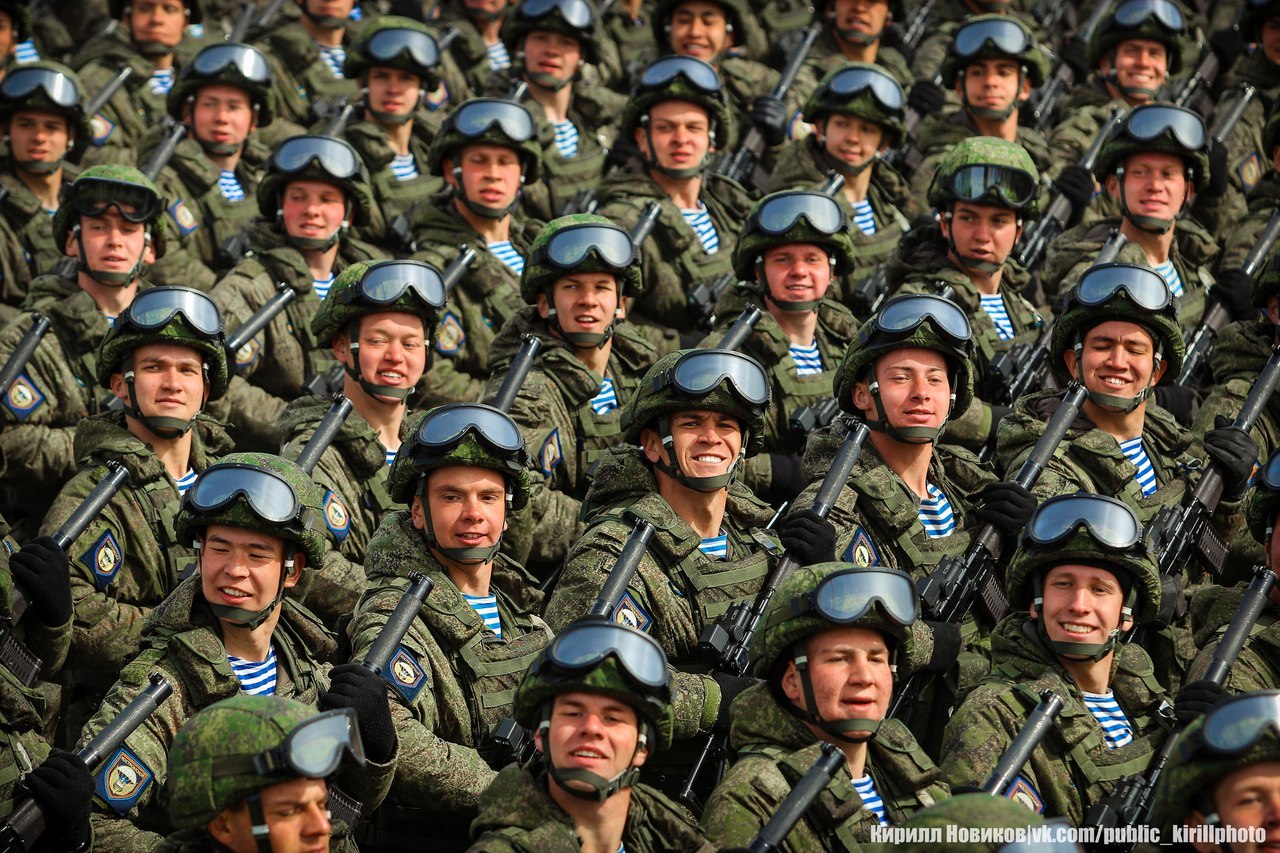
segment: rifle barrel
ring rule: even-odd
[[[461,252],[446,268],[441,274],[442,281],[446,295],[455,287],[467,270],[474,262],[477,256],[477,251],[464,243],[459,247]]]
[[[34,319],[31,327],[25,332],[4,366],[0,371],[0,393],[7,393],[10,386],[26,366],[42,339],[51,327],[51,320],[45,315],[39,312],[33,312]]]
[[[375,673],[381,673],[389,664],[396,650],[418,614],[423,603],[433,587],[433,582],[425,575],[419,572],[413,572],[410,576],[410,583],[364,659],[360,662],[363,667]]]
[[[119,463],[113,460],[106,463],[111,472],[101,481],[94,488],[53,536],[55,543],[65,552],[79,537],[91,522],[129,480],[129,471]]]
[[[631,581],[654,533],[655,529],[648,521],[638,520],[621,551],[613,569],[588,612],[587,616],[609,618]]]
[[[1280,235],[1280,206],[1278,206],[1266,223],[1257,240],[1240,267],[1244,272],[1252,277],[1259,271]]]
[[[832,744],[824,743],[821,747],[821,755],[790,792],[747,849],[752,853],[770,853],[777,850],[814,801],[846,763],[845,755]]]
[[[118,70],[116,75],[83,106],[85,115],[91,119],[97,114],[123,85],[133,73],[132,66],[125,65]]]
[[[981,787],[990,795],[1002,796],[1046,734],[1064,705],[1063,698],[1049,689],[1040,693],[1040,701],[1029,716],[1026,722]]]
[[[277,284],[277,292],[257,310],[226,339],[228,354],[234,361],[235,354],[268,325],[280,311],[297,298],[296,292],[283,281]]]
[[[149,179],[154,181],[172,157],[177,147],[185,137],[187,133],[187,126],[179,121],[172,126],[161,143],[141,171]]]
[[[503,381],[491,404],[495,408],[508,413],[525,381],[542,346],[542,341],[533,334],[526,333],[523,337],[521,346],[513,360]]]
[[[742,313],[715,348],[726,350],[738,350],[745,342],[762,316],[762,311],[757,305],[751,305]]]
[[[311,475],[324,452],[333,442],[343,427],[347,418],[353,409],[353,402],[342,394],[336,394],[332,405],[326,412],[317,428],[302,450],[295,462],[306,474]]]
[[[1241,651],[1261,613],[1268,601],[1269,595],[1277,580],[1275,573],[1265,566],[1259,566],[1240,606],[1218,644],[1211,660],[1202,677],[1220,685],[1224,684],[1229,670]]]

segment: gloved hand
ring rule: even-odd
[[[930,628],[933,636],[933,652],[927,664],[923,666],[922,671],[939,675],[943,675],[949,672],[956,662],[963,647],[962,634],[959,626],[951,623],[924,620],[926,625]]]
[[[941,110],[946,104],[946,92],[931,80],[923,79],[912,83],[907,96],[906,105],[923,118],[934,114]]]
[[[1230,425],[1231,421],[1225,415],[1217,415],[1215,419],[1215,428],[1206,433],[1203,441],[1204,449],[1212,462],[1219,466],[1225,480],[1224,494],[1233,495],[1241,491],[1247,483],[1259,458],[1259,449],[1255,440],[1246,431]]]
[[[1210,165],[1209,181],[1207,187],[1200,192],[1202,196],[1215,198],[1224,195],[1229,187],[1230,168],[1229,163],[1229,153],[1226,145],[1220,142],[1212,142],[1208,153]]]
[[[718,710],[718,720],[722,722],[727,721],[730,706],[733,700],[744,691],[758,682],[756,678],[734,676],[726,673],[714,672],[711,677],[719,687],[721,692],[721,698]]]
[[[977,495],[973,510],[974,515],[982,524],[990,524],[1005,537],[1014,538],[1022,531],[1037,507],[1038,501],[1028,490],[1016,482],[1004,481],[990,484]]]
[[[1170,384],[1163,384],[1155,387],[1155,399],[1157,404],[1173,415],[1176,421],[1184,427],[1189,428],[1194,421],[1198,403],[1194,389],[1189,387]]]
[[[1090,202],[1095,188],[1095,180],[1092,172],[1077,164],[1072,164],[1065,167],[1053,184],[1056,190],[1060,192],[1071,204],[1073,214],[1072,218],[1078,220],[1085,210]]]
[[[31,541],[20,550],[10,556],[10,570],[14,580],[28,600],[31,608],[42,623],[51,627],[63,626],[72,616],[72,605],[67,555],[54,542],[53,537],[45,536]]]
[[[770,95],[758,96],[753,102],[749,112],[751,122],[758,128],[764,138],[766,145],[773,147],[785,143],[788,120],[788,109],[783,101]]]
[[[1161,590],[1161,604],[1152,624],[1158,629],[1178,623],[1188,612],[1188,604],[1183,581],[1181,575],[1172,575],[1160,574]]]
[[[1072,38],[1063,43],[1059,56],[1071,69],[1078,85],[1084,83],[1088,78],[1091,72],[1087,59],[1087,54],[1085,45],[1077,39]]]
[[[53,748],[44,762],[25,778],[24,783],[44,813],[47,828],[40,839],[40,846],[56,853],[75,850],[88,843],[90,836],[89,814],[94,790],[94,779],[84,761],[76,754]]]
[[[779,506],[784,502],[793,500],[805,487],[801,457],[797,455],[778,453],[769,453],[770,471],[770,485],[766,493],[759,496],[772,505]]]
[[[1223,686],[1208,680],[1197,680],[1185,684],[1175,696],[1174,711],[1176,719],[1181,723],[1186,724],[1192,722],[1210,710],[1218,703],[1230,695]]]
[[[397,738],[390,712],[386,687],[381,677],[358,663],[348,663],[333,668],[330,672],[330,689],[320,696],[320,706],[326,709],[353,708],[356,712],[359,730],[367,758],[377,764],[388,762],[396,750]]]
[[[1242,268],[1222,270],[1217,276],[1214,284],[1210,290],[1210,295],[1218,301],[1228,313],[1232,321],[1241,321],[1256,318],[1259,311],[1253,306],[1251,298],[1252,279]]]
[[[785,550],[798,560],[802,566],[835,561],[835,550],[836,530],[830,521],[822,518],[812,509],[802,509],[788,514],[780,523],[777,529],[777,535]]]
[[[1211,33],[1208,40],[1213,51],[1218,57],[1221,69],[1220,77],[1224,75],[1246,51],[1247,45],[1238,27],[1233,26]]]

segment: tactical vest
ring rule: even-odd
[[[254,256],[268,276],[273,294],[277,283],[283,282],[292,287],[298,296],[275,317],[266,329],[277,335],[283,325],[286,334],[297,340],[308,366],[307,374],[301,377],[269,375],[261,371],[254,374],[252,383],[285,400],[298,396],[301,386],[313,376],[323,374],[335,363],[328,343],[317,340],[311,329],[311,323],[321,304],[309,275],[299,273],[299,269],[285,258],[283,254],[297,254],[296,250],[286,245],[264,251]],[[339,272],[342,266],[340,253],[334,264],[334,273]],[[261,305],[250,303],[255,311]]]
[[[569,118],[578,130],[578,155],[571,159],[564,157],[553,142],[542,149],[542,180],[550,194],[552,217],[557,216],[580,191],[594,188],[599,181],[604,171],[607,152],[601,145],[593,126],[572,110]],[[549,129],[549,124],[543,120],[542,124]]]
[[[636,383],[634,378],[629,382],[611,372],[610,376],[618,399],[618,407],[603,414],[596,414],[589,403],[599,389],[590,392],[578,382],[570,383],[560,370],[547,370],[545,363],[543,373],[559,391],[573,420],[573,428],[576,435],[576,480],[567,492],[579,500],[585,499],[590,468],[609,449],[623,443],[620,421],[622,407]]]
[[[720,276],[727,275],[735,278],[732,263],[732,233],[726,233],[726,223],[712,204],[706,204],[721,241],[716,254],[706,254],[696,233],[688,224],[675,204],[664,195],[658,199],[662,209],[656,225],[649,238],[657,244],[658,253],[652,256],[672,268],[683,288],[683,294],[656,294],[652,288],[638,301],[648,306],[656,297],[665,300],[674,300],[674,304],[666,304],[645,309],[644,313],[657,321],[671,325],[672,314],[683,315],[687,318],[681,325],[688,325],[685,297],[701,284],[708,284]],[[635,208],[637,221],[649,198],[633,197],[625,200],[627,204]],[[708,201],[704,192],[703,203]]]
[[[443,179],[430,173],[427,168],[429,144],[419,125],[420,119],[414,115],[414,132],[410,135],[409,151],[413,156],[419,173],[417,177],[407,180],[399,180],[392,171],[391,164],[394,154],[387,140],[386,132],[374,122],[361,121],[356,128],[350,128],[345,137],[361,155],[369,172],[371,189],[382,211],[384,221],[389,222],[401,214],[408,214],[418,202],[439,192],[443,187]]]
[[[868,235],[861,231],[856,224],[853,206],[842,192],[837,195],[848,219],[848,232],[855,246],[854,267],[850,277],[854,282],[859,281],[870,275],[881,265],[890,261],[903,234],[910,230],[910,222],[882,193],[876,192],[874,185],[867,199],[871,203],[876,234]]]

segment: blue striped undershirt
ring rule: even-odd
[[[493,254],[506,266],[517,274],[521,274],[524,270],[525,260],[515,249],[509,241],[499,241],[486,244],[489,251]]]
[[[29,39],[18,44],[16,49],[15,60],[19,64],[38,61],[40,57],[38,50],[33,40]]]
[[[246,197],[242,186],[236,177],[233,170],[220,170],[219,180],[218,183],[220,192],[227,201],[235,202],[244,201]]]
[[[346,49],[342,46],[319,46],[321,60],[331,73],[335,79],[344,79],[343,66],[346,56]]]
[[[1175,297],[1181,297],[1184,293],[1184,288],[1179,275],[1171,259],[1156,266],[1155,271],[1160,274]]]
[[[823,363],[816,339],[810,346],[790,345],[790,354],[796,366],[797,375],[802,376],[813,375],[821,373],[823,369]]]
[[[918,517],[927,534],[931,538],[944,538],[955,532],[956,526],[953,509],[945,494],[938,488],[932,484],[926,483],[928,495],[921,503],[918,509]]]
[[[479,596],[468,595],[464,593],[463,597],[481,619],[487,628],[498,637],[502,638],[502,631],[496,598],[494,594]]]
[[[167,95],[174,83],[174,74],[173,69],[157,69],[152,72],[148,85],[151,93],[161,95]]]
[[[260,662],[248,661],[229,654],[228,660],[243,692],[250,695],[274,695],[276,687],[277,658],[273,643],[269,646],[267,660]]]
[[[695,209],[681,209],[681,213],[685,220],[698,236],[704,250],[708,254],[715,254],[719,248],[719,240],[717,232],[704,203],[699,202],[699,207]]]
[[[313,287],[314,291],[321,300],[325,299],[335,279],[335,274],[331,271],[327,277],[323,279],[313,279]]]
[[[496,71],[505,70],[511,66],[511,62],[509,54],[503,42],[500,40],[486,46],[486,53],[491,70]]]
[[[413,154],[409,153],[395,155],[391,161],[390,168],[395,178],[399,181],[407,181],[415,179],[419,177],[419,172]]]
[[[176,480],[176,486],[180,495],[184,495],[189,488],[193,485],[197,477],[196,472],[189,468],[183,476]]]
[[[874,814],[881,825],[888,825],[889,821],[884,806],[883,800],[876,789],[872,775],[868,774],[851,781],[863,804],[863,807]]]
[[[872,207],[867,199],[862,199],[853,202],[854,216],[854,220],[859,230],[864,234],[869,236],[876,234],[876,229],[874,217],[874,212]]]
[[[993,320],[998,336],[1002,340],[1008,340],[1014,337],[1012,325],[1006,306],[1001,295],[997,293],[992,295],[982,294],[980,298],[982,310]]]
[[[728,543],[728,539],[727,534],[722,531],[718,536],[701,539],[698,549],[712,559],[727,559]]]
[[[596,415],[603,415],[619,407],[612,379],[605,377],[601,385],[600,390],[588,403]]]
[[[1133,735],[1131,725],[1116,701],[1113,690],[1101,695],[1082,691],[1086,707],[1102,728],[1108,749],[1117,749],[1133,741]]]
[[[579,132],[571,120],[553,122],[555,137],[555,145],[559,154],[566,159],[571,159],[577,157],[579,144]]]
[[[397,450],[389,449],[384,449],[386,463],[389,467],[394,461],[395,457],[397,453]]]
[[[1148,496],[1154,493],[1157,488],[1156,479],[1152,465],[1142,443],[1142,435],[1135,438],[1120,442],[1119,446],[1124,454],[1137,469],[1135,479],[1141,487],[1143,496]]]

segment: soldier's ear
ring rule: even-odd
[[[236,849],[236,836],[233,812],[245,808],[245,804],[241,802],[237,807],[223,809],[207,824],[206,829],[215,840],[228,849]]]
[[[332,345],[332,350],[337,360],[344,363],[350,351],[350,338],[346,332],[338,332],[334,337]]]

